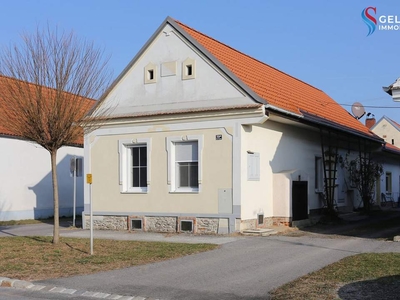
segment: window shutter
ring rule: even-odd
[[[183,142],[175,143],[175,151],[176,161],[183,162],[199,161],[198,160],[198,142],[196,141],[191,141],[187,142]]]
[[[260,154],[258,153],[248,153],[247,157],[248,169],[248,180],[256,181],[260,180]]]

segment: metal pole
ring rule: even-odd
[[[76,177],[77,163],[76,156],[74,156],[74,162],[73,179],[73,227],[77,226],[76,225]]]
[[[89,185],[89,190],[90,208],[90,255],[93,255],[93,218],[92,195],[92,184]]]

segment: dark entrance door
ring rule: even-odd
[[[294,221],[307,219],[308,217],[308,182],[306,181],[293,181],[292,184],[292,220]]]

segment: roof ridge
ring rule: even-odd
[[[197,33],[202,35],[214,41],[243,55],[259,63],[269,67],[296,80],[305,84],[319,91],[323,92],[322,90],[300,79],[278,69],[256,58],[234,48],[214,38],[195,29],[187,25],[176,19],[171,19],[175,21],[175,22],[182,26],[184,26],[196,32]]]

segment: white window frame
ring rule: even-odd
[[[119,140],[119,177],[120,193],[147,193],[150,191],[151,173],[151,139],[147,138],[142,138],[140,139],[129,139]],[[131,179],[130,170],[132,168],[131,153],[131,149],[134,147],[142,146],[140,145],[146,146],[147,154],[147,187],[132,187],[131,183]]]
[[[168,172],[167,181],[169,188],[169,193],[198,193],[201,191],[202,179],[202,164],[203,142],[203,135],[188,135],[186,136],[181,136],[167,137],[166,142],[166,148],[168,155]],[[175,148],[175,143],[188,142],[193,142],[196,141],[198,146],[198,187],[194,188],[188,187],[177,187],[176,174]]]
[[[323,193],[324,189],[324,168],[322,158],[321,156],[316,155],[315,158],[314,162],[315,166],[315,173],[314,171],[315,180],[314,185],[315,183],[315,193]]]

